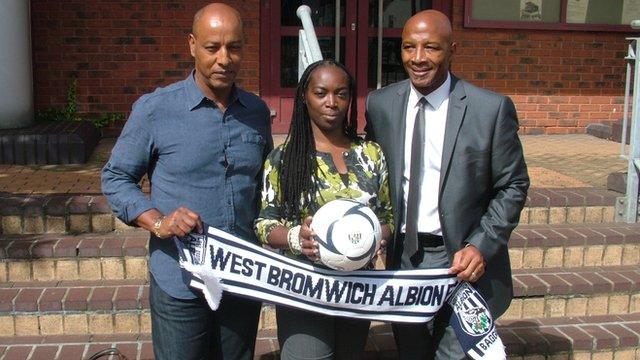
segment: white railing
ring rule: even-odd
[[[628,49],[628,54],[625,58],[627,61],[627,67],[622,127],[621,150],[621,156],[625,157],[628,161],[627,182],[626,194],[623,199],[624,205],[621,210],[622,220],[628,223],[633,223],[637,222],[638,216],[639,173],[640,169],[640,90],[640,63],[637,51],[640,38],[627,38],[630,42]],[[629,147],[628,152],[624,151],[628,135],[629,137]],[[628,108],[631,99],[631,116],[629,119]],[[635,20],[632,25],[640,26],[640,21]],[[630,134],[627,133],[627,128],[630,128]],[[633,80],[630,78],[633,70]]]
[[[308,65],[312,63],[323,59],[311,17],[311,9],[306,5],[302,5],[296,10],[296,14],[300,19],[302,23],[303,29],[299,30],[299,45],[298,68],[298,80],[302,75],[302,74]]]

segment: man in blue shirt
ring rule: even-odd
[[[190,51],[195,60],[195,69],[188,78],[143,96],[137,101],[102,173],[102,189],[117,216],[126,223],[138,226],[150,231],[150,298],[153,342],[156,359],[252,359],[260,308],[260,303],[225,294],[217,311],[212,311],[200,293],[188,287],[189,274],[179,268],[177,250],[171,237],[183,236],[194,229],[202,232],[203,222],[257,244],[252,222],[258,214],[259,188],[263,160],[273,147],[270,129],[269,111],[265,103],[256,96],[236,87],[235,82],[242,56],[244,34],[241,20],[237,11],[227,5],[216,3],[204,7],[196,13],[189,41]],[[137,185],[146,173],[151,183],[151,197],[145,196]]]

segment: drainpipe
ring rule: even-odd
[[[2,91],[0,98],[0,129],[7,129],[27,127],[32,125],[34,116],[32,63],[31,36],[30,0],[1,0],[0,5],[0,50],[0,87]]]

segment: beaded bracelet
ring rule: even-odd
[[[300,225],[290,228],[287,235],[287,240],[289,247],[290,251],[295,255],[299,255],[303,252],[302,251],[301,241],[299,236],[301,227]]]

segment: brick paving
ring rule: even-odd
[[[574,135],[521,136],[528,167],[533,168],[532,175],[532,187],[555,187],[566,182],[566,177],[582,183],[586,186],[605,187],[608,174],[614,172],[627,170],[628,162],[619,156],[620,148],[619,143],[601,139],[588,135]],[[563,178],[553,178],[557,174],[561,174]],[[548,173],[543,170],[538,173],[538,168],[545,169]],[[567,186],[576,186],[575,182]]]
[[[525,156],[532,178],[532,187],[605,187],[608,173],[627,170],[627,162],[618,156],[619,143],[593,137],[589,135],[525,135],[521,137],[524,146]],[[107,138],[101,141],[85,165],[56,165],[34,166],[0,165],[0,192],[19,194],[100,194],[100,169],[108,158],[115,139]],[[274,138],[276,143],[282,142],[284,137],[279,135]],[[143,187],[148,190],[148,181],[143,180]]]

